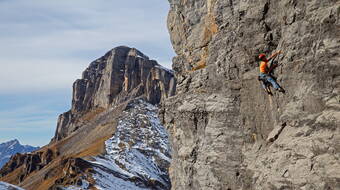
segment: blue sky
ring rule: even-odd
[[[57,118],[60,113],[67,111],[70,107],[73,81],[80,77],[83,70],[88,66],[90,62],[101,56],[114,47],[124,45],[135,47],[164,66],[171,67],[171,60],[174,55],[166,26],[166,18],[169,7],[167,0],[131,0],[127,1],[121,0],[110,1],[104,0],[61,0],[57,1],[47,0],[0,0],[0,131],[0,142],[16,138],[22,143],[41,146],[49,142],[54,134]]]

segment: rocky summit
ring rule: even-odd
[[[149,58],[135,48],[121,46],[111,50],[102,57],[94,61],[83,73],[82,79],[77,80],[73,86],[72,109],[59,116],[55,136],[49,144],[31,153],[23,154],[16,154],[0,171],[0,180],[17,185],[27,190],[92,189],[115,189],[126,190],[153,189],[157,190],[170,189],[171,185],[168,172],[171,159],[171,152],[168,134],[158,118],[158,105],[162,100],[175,94],[176,84],[173,71],[165,68]]]
[[[173,158],[170,170],[172,189],[213,190],[331,190],[340,189],[340,54],[340,3],[336,0],[282,0],[278,1],[264,0],[253,1],[235,0],[168,0],[171,7],[168,18],[168,26],[173,46],[177,54],[173,63],[177,81],[177,91],[175,96],[168,99],[163,104],[162,117],[170,135],[173,148]],[[268,96],[261,87],[257,77],[259,73],[259,54],[264,53],[268,56],[279,50],[283,52],[276,58],[280,65],[275,71],[278,81],[286,91],[285,95],[275,91],[273,96]]]
[[[99,113],[108,108],[139,96],[145,96],[146,100],[153,104],[158,104],[161,99],[175,94],[175,80],[171,71],[158,64],[155,60],[151,60],[137,49],[121,46],[110,51],[100,58],[91,63],[89,67],[82,73],[82,79],[77,80],[73,85],[73,91],[72,106],[71,110],[59,116],[56,132],[53,141],[57,141],[63,139],[73,132],[77,131],[83,124],[84,120],[83,115],[90,117]]]

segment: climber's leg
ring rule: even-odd
[[[266,90],[266,86],[264,81],[263,80],[259,81],[261,82],[261,85],[264,90]]]
[[[281,88],[280,87],[278,83],[270,76],[268,75],[266,78],[268,82],[270,82],[274,88],[275,89],[277,90]]]

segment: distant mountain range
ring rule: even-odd
[[[27,145],[21,145],[19,141],[16,139],[14,140],[13,140],[0,144],[0,168],[9,160],[11,156],[17,153],[22,153],[31,152],[38,149],[40,147],[35,147]]]

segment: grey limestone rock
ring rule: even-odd
[[[172,43],[177,54],[173,61],[177,84],[176,95],[166,100],[162,105],[161,115],[164,123],[171,135],[173,150],[173,159],[170,171],[172,189],[195,189],[244,190],[328,189],[340,189],[340,58],[340,2],[335,0],[320,1],[316,0],[283,0],[279,1],[263,0],[255,1],[233,0],[168,0],[171,5],[168,18],[168,26]],[[284,53],[277,58],[281,66],[275,70],[278,81],[286,90],[286,94],[274,93],[274,97],[266,96],[257,80],[258,68],[257,56],[262,52],[268,55],[280,49]]]

